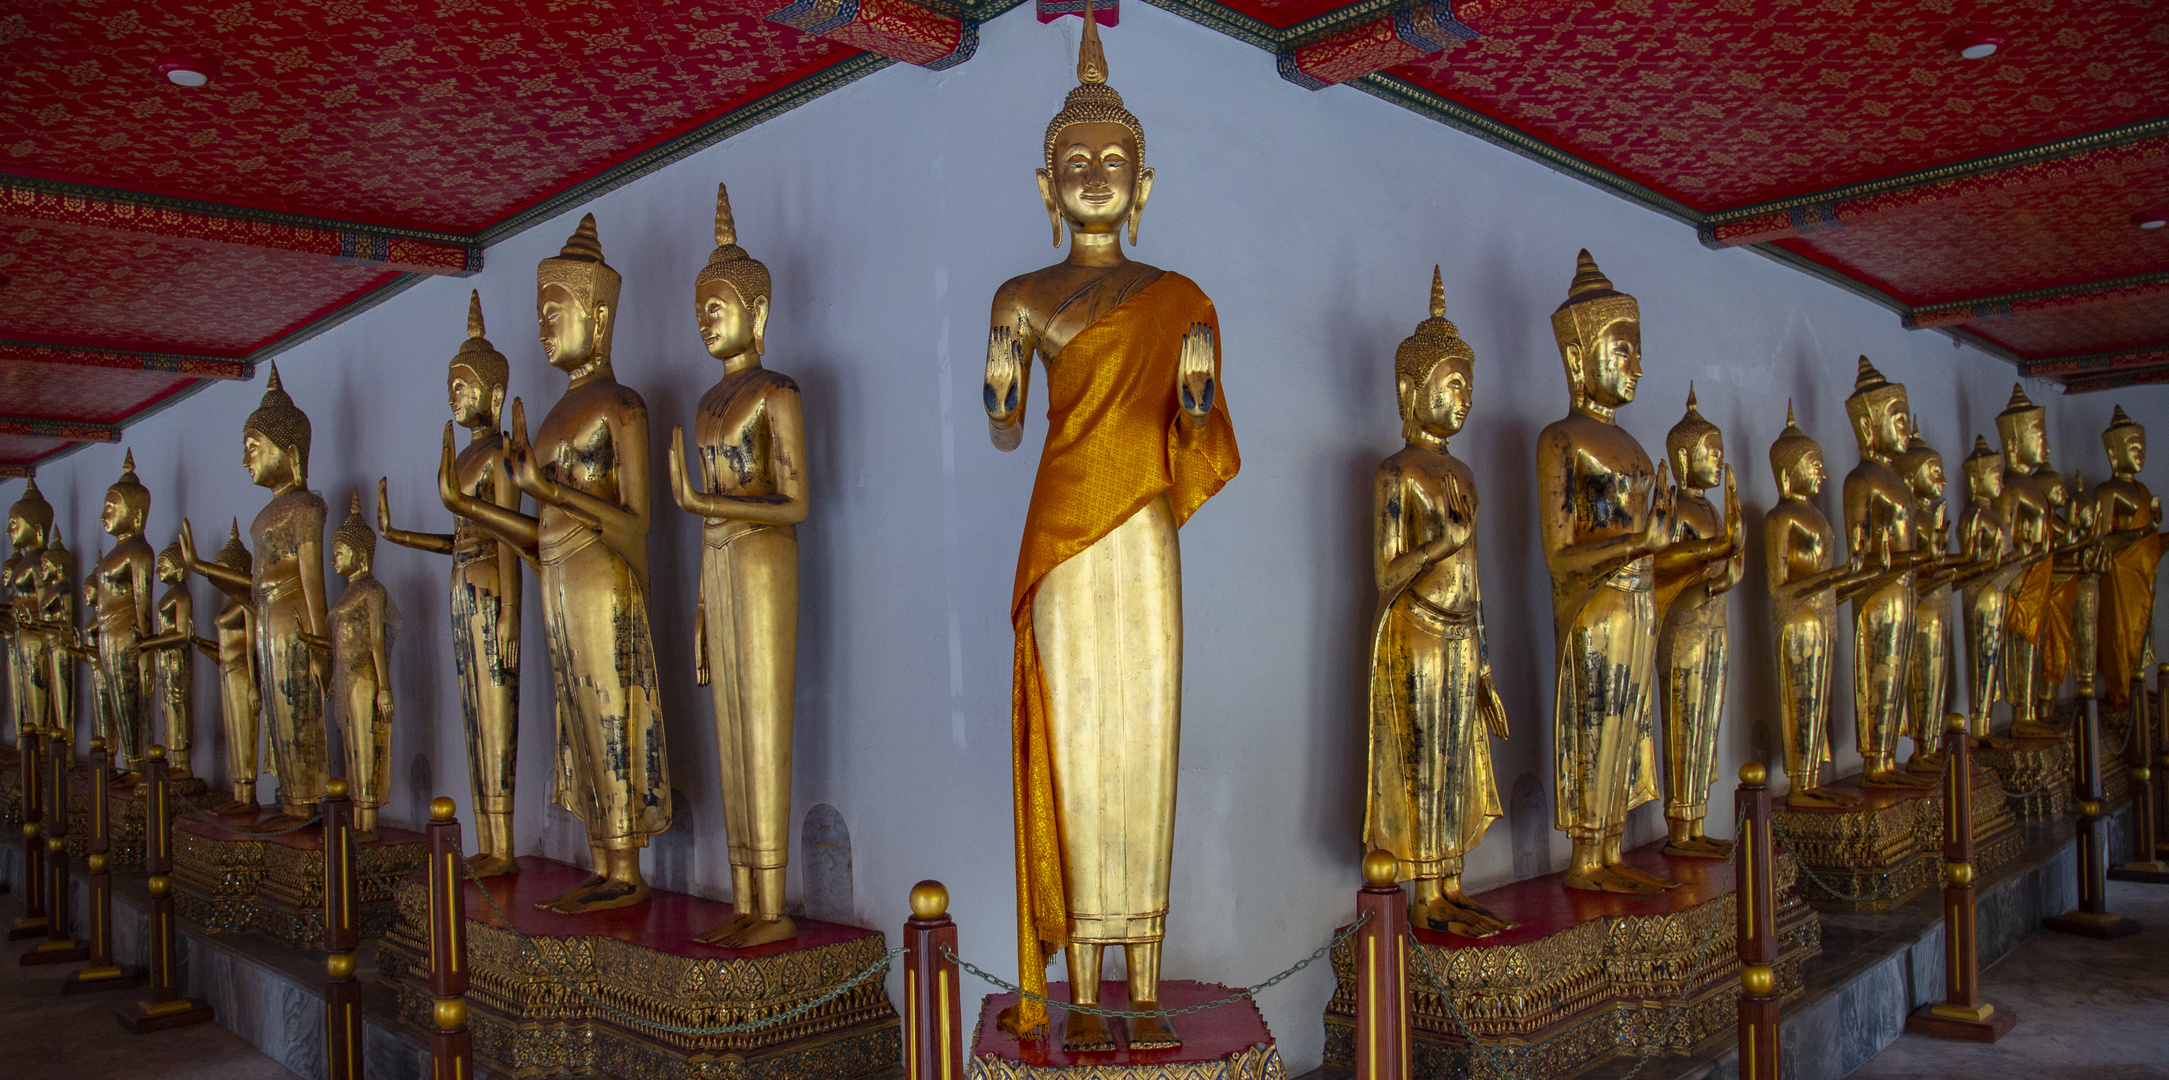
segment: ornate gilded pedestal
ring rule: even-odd
[[[780,1025],[731,1035],[690,1035],[649,1029],[599,1009],[596,1002],[662,1024],[687,1027],[726,1026],[782,1012],[819,997],[884,955],[886,944],[880,932],[801,918],[797,938],[738,950],[698,943],[692,935],[728,917],[731,905],[656,889],[645,904],[569,916],[532,906],[587,877],[586,871],[539,858],[522,857],[518,874],[486,878],[487,894],[470,879],[463,883],[470,968],[466,1018],[476,1058],[492,1071],[520,1077],[599,1073],[621,1080],[688,1077],[793,1080],[842,1080],[893,1070],[902,1052],[899,1019],[876,976],[811,1013]],[[398,920],[377,949],[379,972],[397,992],[402,1019],[424,1031],[434,1030],[428,968],[427,896],[411,889],[400,898]]]
[[[1477,1038],[1492,1049],[1504,1075],[1533,1080],[1568,1076],[1618,1055],[1695,1053],[1736,1036],[1739,975],[1734,875],[1729,861],[1664,856],[1660,841],[1626,853],[1623,861],[1641,871],[1684,883],[1678,888],[1646,897],[1568,890],[1559,872],[1479,894],[1474,900],[1520,926],[1495,936],[1474,940],[1418,927],[1412,931],[1413,1077],[1472,1076],[1469,1050],[1460,1028],[1442,1006],[1437,986],[1443,985]],[[1802,964],[1821,950],[1820,920],[1801,898],[1794,860],[1781,855],[1776,865],[1777,925],[1781,946],[1775,967],[1777,994],[1789,1001],[1803,989]],[[1356,994],[1352,958],[1345,944],[1332,954],[1337,986],[1325,1014],[1327,1064],[1351,1068]]]
[[[113,785],[108,790],[108,819],[110,831],[110,866],[129,871],[140,869],[144,858],[146,804],[141,787]],[[88,812],[94,788],[93,779],[86,767],[71,770],[68,833],[66,839],[69,858],[85,859],[92,830]]]
[[[239,835],[227,830],[272,817],[272,810],[217,817],[199,811],[177,817],[174,824],[173,885],[179,918],[211,933],[262,931],[297,949],[318,949],[323,941],[323,855],[321,827],[316,826],[278,835]],[[379,839],[358,844],[361,932],[364,937],[383,936],[398,918],[397,897],[422,869],[428,850],[421,834],[385,827]]]
[[[1831,789],[1860,797],[1858,805],[1842,808],[1776,808],[1771,826],[1778,843],[1812,873],[1801,875],[1800,893],[1810,904],[1841,910],[1889,910],[1941,880],[1942,798],[1939,788],[1862,788],[1857,775],[1830,785]],[[2020,842],[2017,821],[1989,777],[1977,770],[1973,779],[1973,819],[1977,872],[1984,875],[2000,868],[2016,856]]]
[[[1065,1052],[1059,1034],[1065,1011],[1055,1006],[1050,1034],[1023,1042],[1001,1029],[996,1019],[1003,1009],[1016,1005],[1016,994],[997,994],[984,998],[966,1073],[969,1080],[1284,1080],[1286,1073],[1274,1040],[1253,1001],[1243,1000],[1200,1013],[1186,1015],[1176,1022],[1184,1043],[1178,1048],[1134,1051],[1128,1049],[1126,1024],[1110,1022],[1119,1042],[1115,1051]],[[1161,980],[1161,1007],[1172,1010],[1223,998],[1234,992],[1230,987],[1182,980]],[[1100,1004],[1107,1008],[1130,1009],[1127,984],[1111,980],[1102,982]],[[1051,983],[1049,997],[1071,1001],[1067,983]]]
[[[1977,766],[1992,777],[2000,793],[1996,796],[2018,820],[2045,820],[2073,812],[2073,744],[2070,734],[2049,738],[2016,738],[1977,748],[1972,755]],[[2113,748],[2115,736],[2105,731],[2104,736]]]
[[[0,748],[0,835],[19,836],[22,822],[20,758],[14,747]]]

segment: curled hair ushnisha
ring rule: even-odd
[[[1438,364],[1452,360],[1472,369],[1475,358],[1473,348],[1460,337],[1456,325],[1445,318],[1446,305],[1440,268],[1435,265],[1430,300],[1430,318],[1419,323],[1412,334],[1401,342],[1396,351],[1394,364],[1397,381],[1419,386],[1431,377]]]
[[[218,565],[245,575],[252,575],[252,555],[241,540],[238,528],[238,519],[235,517],[230,527],[229,538],[214,560]]]
[[[719,183],[715,216],[715,248],[696,277],[695,288],[712,281],[725,281],[732,285],[743,303],[750,307],[756,300],[769,301],[772,291],[772,279],[768,268],[738,244],[734,218],[725,185]]]
[[[343,543],[347,545],[359,555],[365,565],[372,565],[377,539],[377,535],[362,516],[359,489],[352,491],[349,514],[331,536],[333,546]]]
[[[1666,453],[1671,462],[1675,483],[1685,484],[1687,457],[1693,447],[1708,436],[1714,434],[1722,439],[1721,429],[1708,421],[1699,413],[1693,386],[1691,382],[1684,415],[1668,432],[1666,438]]]
[[[312,434],[310,422],[305,413],[296,406],[284,390],[275,362],[271,364],[267,389],[259,406],[244,422],[244,432],[254,431],[294,455],[298,473],[306,475]]]
[[[2129,416],[2121,406],[2116,405],[2110,425],[2103,431],[2102,438],[2105,448],[2113,451],[2119,441],[2128,438],[2145,438],[2145,428]]]
[[[1786,426],[1770,447],[1769,456],[1773,476],[1782,478],[1801,460],[1811,453],[1820,453],[1820,446],[1815,440],[1796,426],[1792,403],[1788,400]]]
[[[1092,123],[1115,123],[1126,127],[1135,139],[1138,158],[1136,165],[1142,170],[1145,153],[1145,137],[1140,121],[1127,110],[1119,93],[1106,84],[1107,65],[1095,18],[1088,1],[1083,17],[1085,23],[1077,67],[1078,86],[1069,91],[1063,107],[1048,124],[1043,142],[1046,168],[1053,169],[1057,136],[1061,130],[1072,125]]]
[[[157,562],[161,564],[169,562],[176,567],[180,567],[185,576],[187,566],[182,549],[177,538],[158,553]]]
[[[150,493],[136,476],[131,448],[125,453],[122,474],[108,489],[108,496],[118,496],[126,506],[140,515],[148,513],[150,502]]]
[[[10,517],[20,517],[33,526],[41,537],[50,536],[54,520],[54,510],[50,503],[46,500],[33,478],[27,478],[24,494],[9,508]]]
[[[466,367],[476,375],[485,405],[490,400],[492,391],[506,391],[509,381],[509,365],[507,359],[485,338],[485,326],[477,289],[470,294],[467,328],[468,335],[449,364],[450,368]]]
[[[1917,497],[1927,498],[1931,493],[1925,483],[1927,465],[1933,463],[1940,467],[1943,462],[1942,456],[1919,435],[1917,417],[1904,451],[1897,455],[1893,462],[1893,468],[1907,483]]]

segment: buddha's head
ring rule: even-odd
[[[2070,521],[2077,535],[2084,537],[2093,536],[2097,519],[2097,502],[2088,496],[2088,488],[2081,471],[2075,471],[2071,479],[2071,490]]]
[[[1846,400],[1846,408],[1862,457],[1890,464],[1905,451],[1910,431],[1906,390],[1902,384],[1890,382],[1878,371],[1867,357],[1861,356],[1858,362],[1855,391]]]
[[[332,561],[334,572],[349,580],[369,572],[372,567],[377,535],[362,517],[359,489],[351,494],[349,514],[332,535]]]
[[[106,491],[101,518],[101,525],[108,534],[122,538],[139,535],[143,530],[150,503],[150,494],[136,476],[131,449],[125,453],[122,476]]]
[[[542,260],[538,266],[538,335],[549,363],[562,371],[577,372],[593,363],[610,360],[614,317],[622,282],[621,276],[604,262],[593,214],[586,214],[558,256]]]
[[[1788,402],[1787,424],[1769,450],[1771,468],[1783,498],[1803,499],[1811,498],[1820,492],[1826,477],[1825,465],[1819,444],[1795,425],[1792,404]]]
[[[1405,437],[1412,441],[1425,433],[1444,441],[1461,430],[1472,403],[1474,350],[1459,337],[1456,326],[1444,317],[1445,307],[1442,277],[1435,266],[1430,305],[1431,317],[1419,324],[1414,333],[1399,345],[1395,358],[1396,393]]]
[[[1053,243],[1059,247],[1064,222],[1078,234],[1108,234],[1126,225],[1131,245],[1136,243],[1138,223],[1149,195],[1154,173],[1144,166],[1145,139],[1140,121],[1125,108],[1120,94],[1106,84],[1107,66],[1096,23],[1088,1],[1077,69],[1078,85],[1068,93],[1064,105],[1045,129],[1044,167],[1038,171],[1039,186],[1053,227]]]
[[[2111,424],[2103,433],[2102,438],[2114,475],[2126,479],[2134,478],[2144,468],[2146,447],[2144,427],[2131,419],[2119,405],[2115,409]]]
[[[1992,448],[1984,436],[1977,435],[1972,453],[1961,463],[1968,485],[1969,498],[1977,502],[1991,502],[2002,495],[2005,464],[2003,455]]]
[[[2025,392],[2021,383],[2014,383],[2014,389],[2005,410],[1998,414],[1995,420],[2008,470],[2030,472],[2047,462],[2047,449],[2045,433],[2045,408],[2032,402]]]
[[[2064,510],[2070,502],[2070,491],[2064,477],[2052,471],[2036,474],[2042,486],[2047,504],[2053,512]]]
[[[1684,416],[1666,435],[1666,450],[1674,475],[1681,486],[1695,490],[1707,489],[1721,482],[1724,465],[1724,449],[1721,431],[1700,415],[1693,388],[1691,384]]]
[[[1917,423],[1911,423],[1906,447],[1893,462],[1893,467],[1906,481],[1915,498],[1925,505],[1934,505],[1943,501],[1947,488],[1947,480],[1941,455],[1918,436]]]
[[[310,421],[283,389],[277,368],[273,362],[266,391],[258,407],[244,423],[244,465],[256,485],[274,489],[306,486],[308,459],[312,435]]]
[[[188,572],[186,560],[177,539],[160,552],[156,559],[155,570],[158,577],[163,583],[170,585],[178,584],[186,578]]]
[[[486,338],[484,321],[477,291],[471,292],[468,316],[468,335],[448,366],[448,403],[455,422],[470,429],[495,429],[507,392],[509,377],[509,362]]]
[[[770,309],[772,282],[769,269],[739,246],[726,187],[719,183],[715,221],[716,247],[695,280],[695,301],[700,337],[710,356],[722,361],[750,352],[756,359],[765,351],[765,329]]]
[[[48,595],[55,596],[64,594],[72,566],[72,554],[66,545],[59,529],[55,528],[51,530],[49,542],[40,554],[37,575],[40,586]]]
[[[1594,408],[1608,416],[1610,411],[1633,400],[1641,373],[1641,344],[1638,303],[1632,296],[1616,291],[1585,248],[1579,254],[1569,297],[1550,317],[1564,365],[1575,409]]]
[[[252,555],[241,540],[238,529],[238,521],[236,517],[230,525],[229,538],[218,554],[215,560],[218,565],[243,575],[253,575]]]
[[[8,537],[15,552],[34,551],[45,547],[53,527],[54,511],[32,478],[27,480],[25,492],[10,508],[8,518]]]

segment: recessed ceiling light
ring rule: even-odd
[[[1976,32],[1970,32],[1953,37],[1948,43],[1950,50],[1959,57],[1970,60],[1978,60],[1987,58],[1995,54],[2004,43],[2004,39],[2000,36]]]
[[[2169,214],[2161,211],[2149,211],[2133,215],[2132,221],[2142,230],[2154,230],[2169,226]]]
[[[210,66],[202,63],[182,60],[167,60],[158,65],[159,71],[173,84],[184,87],[200,87],[206,85],[211,79]]]

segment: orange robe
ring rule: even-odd
[[[2075,575],[2050,586],[2039,640],[2040,679],[2034,688],[2037,696],[2054,697],[2069,673],[2075,656],[2075,606],[2079,580]],[[2047,723],[2050,718],[2042,715],[2039,720]]]
[[[1218,388],[1217,316],[1209,298],[1190,279],[1168,271],[1076,335],[1047,367],[1049,429],[1026,518],[1013,594],[1012,618],[1016,639],[1013,668],[1013,788],[1016,841],[1020,981],[1029,991],[1045,993],[1045,967],[1054,951],[1068,946],[1070,914],[1056,797],[1046,691],[1034,629],[1033,600],[1040,581],[1057,565],[1088,548],[1156,499],[1166,495],[1178,526],[1239,471],[1239,454],[1221,388],[1204,429],[1189,436],[1176,399],[1183,338],[1194,322],[1214,328],[1215,384]],[[1027,1000],[1019,1008],[1028,1028],[1044,1020],[1044,1012]]]
[[[2163,535],[2157,532],[2127,546],[2112,557],[2108,571],[2103,578],[2100,599],[2100,631],[2101,665],[2107,682],[2105,696],[2112,712],[2131,708],[2133,679],[2142,674],[2139,670],[2145,640],[2152,623],[2157,571],[2164,551]]]

